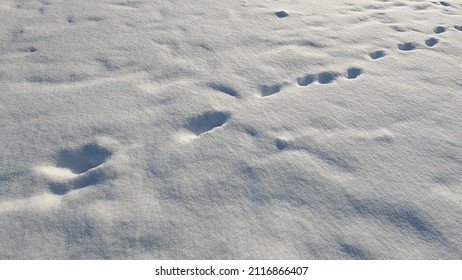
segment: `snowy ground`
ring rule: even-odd
[[[305,1],[124,0],[0,0],[0,259],[168,259],[461,259],[462,254],[462,1],[346,0]]]

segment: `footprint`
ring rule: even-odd
[[[91,169],[99,166],[102,164],[110,157],[112,153],[108,150],[96,144],[87,144],[80,148],[75,150],[64,150],[59,153],[57,163],[57,167],[62,168],[67,168],[75,174],[81,174],[86,172]]]
[[[438,40],[435,38],[430,38],[426,40],[425,43],[427,46],[432,47],[438,43]]]
[[[274,14],[279,18],[283,18],[289,16],[289,14],[287,12],[283,11],[279,11]]]
[[[462,31],[462,25],[459,26],[455,25],[454,28],[459,31]]]
[[[104,57],[102,57],[97,59],[100,64],[108,71],[114,71],[119,69],[119,67],[115,65],[108,59]]]
[[[264,97],[272,95],[277,93],[281,91],[282,87],[282,85],[262,85],[264,86],[260,86],[260,88],[261,96]]]
[[[386,55],[384,51],[383,50],[379,50],[377,51],[371,52],[369,55],[371,58],[375,60],[376,59],[378,59],[384,57]]]
[[[98,168],[110,158],[113,153],[107,149],[96,144],[92,143],[83,146],[77,149],[64,150],[59,153],[56,162],[56,166],[43,166],[36,168],[39,173],[50,181],[49,186],[52,193],[59,195],[63,195],[74,189],[84,188],[97,183],[97,182],[107,178],[107,174],[106,174]]]
[[[411,42],[404,42],[406,43],[398,44],[398,49],[402,51],[408,51],[415,50],[416,48],[416,44]]]
[[[91,16],[93,17],[89,17],[85,18],[87,21],[98,22],[105,20],[101,17],[95,16]]]
[[[113,4],[115,5],[130,8],[140,8],[141,4],[142,4],[141,1],[127,1],[123,0],[125,1],[120,1],[116,3]]]
[[[339,76],[338,73],[334,72],[326,71],[318,74],[318,80],[320,84],[327,84],[331,83]]]
[[[438,2],[443,6],[451,6],[448,2],[442,1]]]
[[[282,139],[278,138],[276,142],[276,148],[280,151],[285,149],[289,146],[288,145],[287,141]]]
[[[346,78],[349,79],[355,79],[364,72],[363,71],[363,70],[359,68],[353,67],[352,67],[347,70]]]
[[[187,121],[186,128],[197,136],[210,131],[215,128],[223,126],[230,117],[230,114],[226,112],[210,111],[212,112],[207,112],[201,115],[191,118]]]
[[[234,97],[238,97],[239,95],[237,91],[230,87],[222,84],[210,83],[207,85],[214,90],[217,91],[221,92]]]
[[[307,86],[315,81],[316,81],[317,77],[315,75],[309,74],[302,77],[297,78],[297,82],[299,86]]]
[[[75,19],[71,16],[68,16],[67,18],[67,22],[73,24],[71,23],[75,23]]]
[[[437,26],[434,30],[434,33],[438,34],[442,33],[446,31],[446,27],[441,26]]]
[[[37,48],[33,47],[27,47],[29,48],[20,49],[20,51],[29,53],[33,53],[37,51]]]

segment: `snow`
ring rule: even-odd
[[[283,1],[137,0],[65,1],[57,0],[2,0],[0,8],[0,259],[460,259],[462,255],[462,97],[462,1],[337,0],[316,1],[288,0]]]

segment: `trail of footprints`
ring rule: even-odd
[[[93,143],[74,149],[64,150],[58,153],[55,166],[43,166],[38,168],[38,172],[44,177],[48,179],[50,191],[57,195],[64,195],[74,190],[92,186],[109,177],[101,166],[112,156],[112,152],[104,147]],[[230,112],[216,111],[209,111],[188,118],[183,126],[195,137],[199,137],[216,129],[223,126],[230,120],[231,116]],[[341,77],[350,80],[356,79],[365,72],[362,68],[350,67],[342,73],[334,71],[324,71],[317,73],[309,73],[295,79],[298,86],[305,87],[315,83],[322,85],[331,84]],[[241,98],[240,93],[228,85],[217,83],[210,83],[206,85],[213,90],[235,98]],[[262,85],[258,88],[262,97],[267,97],[281,92],[286,84],[271,84],[269,85]],[[417,49],[418,45],[413,42],[405,42],[397,44],[398,51],[411,51]],[[328,163],[343,166],[336,161],[332,160],[327,151],[311,151]],[[373,60],[377,60],[387,56],[386,50],[374,50],[367,55]],[[289,144],[286,140],[278,138],[274,146],[279,152],[287,149]],[[425,42],[425,46],[432,47],[438,44],[439,40],[431,36]],[[436,26],[433,31],[436,35],[449,31],[447,26]],[[290,16],[286,11],[278,11],[273,14],[281,20]],[[98,60],[107,68],[113,68],[109,61],[105,58]],[[39,51],[34,47],[28,47],[20,51],[33,53]],[[66,21],[71,24],[75,23],[75,19],[70,15]],[[462,31],[462,25],[457,25],[453,27],[455,31]],[[441,1],[440,5],[450,7],[449,3]]]
[[[338,78],[342,76],[347,79],[355,79],[363,73],[363,69],[355,67],[349,67],[343,75],[341,73],[333,71],[325,71],[318,73],[313,73],[307,74],[301,77],[297,77],[296,81],[298,85],[304,87],[317,82],[320,84],[329,84],[334,82]],[[266,85],[260,86],[260,92],[262,97],[266,97],[280,92],[284,85],[280,84],[274,84],[272,85]],[[418,44],[414,42],[405,42],[396,44],[399,51],[411,51],[418,48]],[[377,60],[386,56],[386,52],[383,50],[377,50],[369,53],[369,57],[373,60]],[[434,37],[430,37],[424,42],[426,46],[433,47],[439,43],[438,39]],[[432,30],[437,35],[448,31],[448,27],[439,25]],[[279,11],[274,13],[279,18],[284,18],[290,15],[285,11]],[[433,2],[434,4],[438,4],[443,6],[450,7],[451,5],[443,0],[439,2]],[[462,25],[455,25],[454,28],[457,31],[462,31]]]
[[[185,125],[185,128],[195,135],[199,136],[223,125],[231,118],[231,114],[227,112],[219,112],[211,111],[196,116],[189,119]],[[364,73],[364,69],[357,67],[351,67],[342,73],[334,71],[324,71],[317,73],[309,73],[295,79],[298,86],[305,87],[315,83],[322,85],[331,84],[341,77],[350,80],[357,79],[360,75]],[[280,93],[286,85],[285,83],[273,83],[259,86],[260,97],[266,97]],[[216,83],[209,83],[208,87],[214,90],[236,98],[240,98],[240,94],[230,86]],[[397,50],[406,52],[414,50],[418,48],[418,44],[414,42],[397,43]],[[379,60],[387,55],[386,50],[379,50],[371,51],[368,55],[372,60]],[[425,41],[425,45],[429,47],[433,47],[439,43],[438,38],[430,37]],[[438,35],[448,31],[448,27],[439,25],[433,29],[434,34]],[[282,20],[290,16],[288,12],[281,10],[274,13],[276,17]],[[435,3],[443,6],[451,6],[446,2],[443,1]],[[278,142],[277,144],[278,150],[282,150],[284,145]],[[462,26],[454,26],[455,31],[462,31]]]

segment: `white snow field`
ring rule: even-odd
[[[199,0],[0,0],[0,259],[462,259],[462,1],[348,0],[225,1]]]

